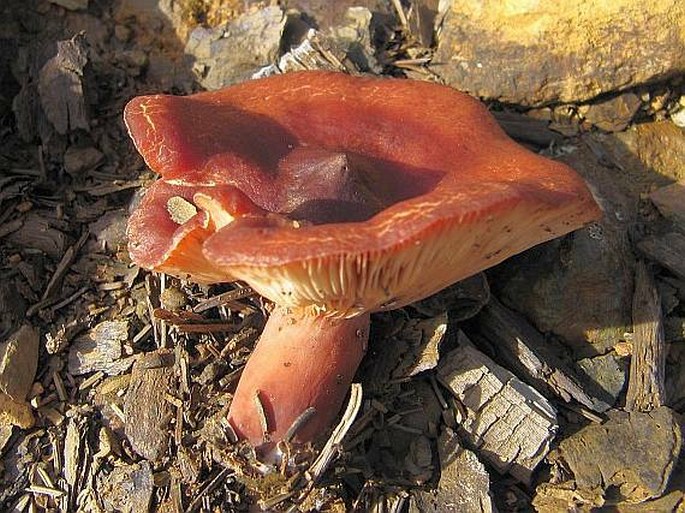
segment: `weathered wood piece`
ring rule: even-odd
[[[26,400],[31,388],[38,364],[39,331],[28,325],[24,325],[0,344],[0,424],[9,424],[25,428],[32,427],[34,420],[31,409]]]
[[[497,358],[503,359],[506,365],[530,384],[539,389],[555,395],[567,402],[575,401],[596,412],[603,412],[611,407],[606,401],[589,394],[583,385],[554,352],[549,343],[524,317],[508,309],[494,298],[481,311],[475,322],[471,324],[476,337],[485,338]]]
[[[98,486],[99,494],[107,511],[115,511],[123,513],[133,513],[149,511],[154,488],[154,484],[151,466],[146,460],[136,464],[116,466],[109,474],[99,473]]]
[[[635,288],[633,304],[633,349],[626,398],[626,410],[650,411],[664,405],[665,401],[665,383],[666,351],[660,296],[652,275],[646,264],[640,260],[636,266]]]
[[[571,479],[555,483],[545,483],[537,488],[537,493],[533,503],[538,511],[560,511],[559,507],[565,497],[572,511],[581,506],[583,511],[603,506],[609,497],[613,504],[622,502],[639,503],[663,494],[676,463],[682,444],[681,428],[673,411],[664,406],[647,413],[612,410],[609,414],[609,420],[603,424],[591,424],[561,442],[550,458],[558,476],[571,474]]]
[[[85,37],[82,33],[70,40],[57,42],[57,54],[44,65],[39,74],[38,87],[41,104],[47,118],[52,124],[58,133],[65,134],[72,130],[78,129],[89,130],[90,126],[84,95],[84,86],[83,81],[84,69],[88,61]]]
[[[254,77],[260,77],[278,73],[283,73],[295,71],[312,70],[351,71],[344,65],[345,55],[343,50],[337,47],[326,37],[312,29],[308,32],[307,36],[299,45],[283,55],[276,64],[266,67],[258,72]]]
[[[648,237],[640,241],[637,245],[640,250],[647,256],[675,274],[681,279],[685,280],[685,258],[682,257],[685,255],[685,235],[675,232]]]
[[[70,347],[68,361],[69,372],[74,375],[80,375],[92,372],[102,371],[108,374],[118,374],[131,367],[132,359],[122,358],[122,343],[128,339],[129,324],[127,320],[104,321],[97,325],[84,336],[77,339]]]
[[[461,445],[457,435],[451,429],[446,428],[438,439],[438,451],[440,463],[440,479],[437,486],[434,490],[418,490],[414,492],[412,501],[409,508],[410,513],[491,513],[496,511],[490,491],[490,480],[488,472],[475,454]]]
[[[0,315],[0,336],[7,334],[20,324],[21,320],[25,318],[26,310],[26,302],[22,296],[18,291],[16,285],[10,280],[4,279],[0,277],[0,311],[3,315]]]
[[[43,252],[49,256],[55,258],[61,258],[64,254],[67,241],[65,233],[56,227],[57,223],[53,220],[46,217],[37,212],[29,212],[22,220],[21,228],[8,235],[7,239],[10,243],[19,247],[25,247],[35,249]]]
[[[440,353],[440,347],[447,331],[448,321],[447,315],[443,314],[426,319],[411,319],[398,335],[402,342],[397,344],[399,351],[394,353],[398,359],[393,359],[397,365],[392,372],[392,377],[397,378],[414,376],[424,371],[435,368],[438,364]]]
[[[670,220],[681,230],[685,231],[685,183],[678,182],[658,189],[651,193],[649,197],[663,216]]]
[[[79,495],[90,478],[89,474],[91,459],[91,449],[87,442],[89,424],[88,419],[77,411],[73,411],[66,430],[62,456],[63,460],[62,476],[66,485],[66,502],[68,511],[78,511],[77,504]]]
[[[440,382],[451,391],[463,409],[463,418],[458,418],[458,433],[477,449],[478,454],[502,473],[509,473],[521,482],[529,483],[533,471],[548,452],[558,429],[556,410],[542,395],[476,349],[461,331],[459,337],[459,346],[442,358],[437,370],[437,376]]]
[[[171,434],[169,427],[170,421],[174,416],[175,408],[168,398],[175,397],[174,390],[175,379],[173,366],[174,360],[173,353],[166,350],[159,350],[147,354],[139,359],[133,366],[130,383],[124,404],[125,432],[134,450],[143,457],[154,462],[160,459],[166,452]]]

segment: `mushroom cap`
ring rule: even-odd
[[[215,91],[183,97],[159,95],[134,98],[125,109],[125,121],[135,144],[149,166],[163,177],[153,185],[129,223],[130,253],[141,266],[209,282],[241,279],[278,304],[349,318],[362,312],[396,308],[425,297],[535,245],[567,233],[599,218],[601,213],[584,181],[569,167],[531,152],[508,138],[480,102],[445,86],[419,81],[348,76],[344,74],[313,71],[274,76]],[[188,214],[170,221],[170,202],[180,205]]]

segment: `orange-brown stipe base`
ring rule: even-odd
[[[268,320],[261,336],[242,374],[229,411],[229,421],[239,437],[248,441],[264,456],[268,457],[277,443],[282,440],[295,444],[317,440],[325,435],[340,410],[356,371],[366,351],[369,332],[369,313],[347,320],[308,316],[290,313],[287,308],[277,307]]]

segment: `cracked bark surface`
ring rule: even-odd
[[[453,395],[460,404],[464,418],[458,419],[460,436],[477,449],[480,455],[500,472],[510,474],[521,482],[528,483],[535,468],[548,452],[558,429],[555,409],[542,395],[476,349],[464,334],[459,333],[459,347],[443,357],[438,367],[438,379]]]

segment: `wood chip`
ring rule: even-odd
[[[73,410],[67,426],[63,449],[63,461],[62,476],[66,485],[67,496],[65,500],[68,506],[66,510],[75,511],[78,497],[81,493],[91,477],[89,474],[91,457],[91,451],[88,444],[89,426],[93,421],[77,410]]]
[[[466,418],[461,421],[458,432],[476,448],[479,455],[490,463],[501,473],[507,472],[523,483],[529,483],[534,470],[548,452],[558,429],[555,408],[533,388],[523,383],[510,372],[496,364],[488,357],[477,350],[461,331],[459,337],[459,346],[442,358],[437,371],[439,380],[465,408]]]
[[[70,40],[57,42],[57,54],[45,63],[39,74],[38,91],[43,109],[47,118],[52,124],[58,133],[65,134],[72,130],[79,129],[89,131],[90,123],[87,114],[83,80],[84,68],[88,61],[85,35],[81,33]]]
[[[200,508],[205,497],[212,492],[223,483],[226,478],[233,472],[230,468],[223,468],[214,474],[198,492],[196,496],[184,512],[189,513],[193,513]]]
[[[26,489],[27,492],[35,494],[47,495],[51,497],[56,498],[64,495],[64,491],[57,489],[36,485],[32,485]]]
[[[79,251],[85,243],[89,235],[87,231],[80,236],[78,241],[67,249],[61,259],[56,269],[46,287],[41,300],[46,300],[52,296],[61,284],[63,279],[69,268],[71,266]]]
[[[37,212],[30,212],[23,218],[21,229],[15,231],[5,237],[10,243],[18,247],[31,248],[42,252],[53,258],[62,258],[68,241],[64,232],[55,226],[55,222],[49,218]]]
[[[676,232],[672,232],[662,235],[649,237],[642,240],[637,244],[638,248],[648,257],[658,263],[678,276],[681,280],[685,280],[685,260],[682,255],[685,255],[685,235]]]
[[[208,320],[193,312],[187,312],[183,311],[177,312],[173,312],[160,308],[155,308],[153,311],[154,319],[168,324],[175,327],[178,331],[188,333],[228,332],[232,333],[237,331],[240,327],[240,325],[230,321],[225,321],[220,319],[214,320]]]
[[[411,319],[397,336],[405,344],[393,344],[397,347],[388,351],[401,351],[397,358],[393,356],[396,366],[391,375],[396,378],[403,377],[411,377],[436,367],[440,356],[439,350],[447,331],[448,319],[447,313],[427,319]]]
[[[238,300],[255,295],[256,293],[251,287],[245,286],[240,286],[234,289],[206,299],[198,303],[193,309],[194,312],[198,313],[220,306],[231,303]]]
[[[90,330],[87,335],[79,338],[70,347],[68,361],[69,372],[76,376],[92,372],[102,371],[108,374],[118,374],[130,366],[132,362],[121,359],[123,352],[122,345],[128,338],[129,324],[127,320],[119,320],[117,321],[103,321]]]
[[[124,404],[124,411],[125,432],[134,450],[142,456],[154,462],[158,460],[166,453],[171,433],[168,427],[175,413],[173,405],[166,399],[167,395],[176,395],[173,354],[167,350],[159,350],[145,355],[134,364],[129,385]]]
[[[567,402],[574,400],[593,411],[600,413],[609,409],[612,398],[607,396],[600,398],[588,392],[588,388],[559,358],[562,348],[553,346],[521,315],[508,309],[493,297],[489,304],[482,309],[476,321],[469,326],[468,334],[478,341],[485,339],[486,343],[480,345],[492,347],[491,356],[495,356],[529,383],[546,392],[557,396]]]
[[[0,344],[0,392],[8,395],[11,399],[19,401],[25,400],[31,389],[38,363],[39,337],[39,331],[30,325],[24,325]]]

